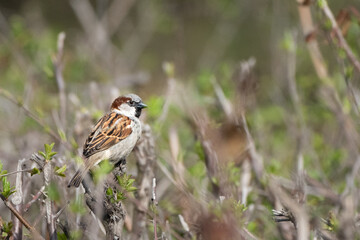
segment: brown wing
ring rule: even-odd
[[[125,116],[113,112],[106,115],[97,122],[97,123],[88,137],[84,145],[83,152],[83,156],[87,158],[98,152],[104,151],[127,137],[132,133],[132,129],[128,127],[131,123],[131,119]]]

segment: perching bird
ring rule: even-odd
[[[83,152],[84,166],[77,171],[68,184],[68,187],[74,186],[78,187],[84,178],[87,172],[94,166],[107,159],[114,165],[120,161],[124,160],[130,153],[141,136],[141,123],[139,119],[142,109],[148,107],[142,101],[140,97],[134,94],[129,94],[116,98],[111,105],[111,111],[103,116],[96,124],[93,128],[84,145]]]

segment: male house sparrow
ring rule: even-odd
[[[142,109],[148,107],[142,101],[140,97],[134,94],[128,94],[115,99],[112,104],[110,113],[105,114],[96,124],[93,128],[84,145],[83,150],[84,166],[77,171],[68,184],[68,187],[74,186],[78,187],[82,181],[89,169],[106,159],[113,163],[114,165],[128,156],[141,136],[141,124],[139,119]]]

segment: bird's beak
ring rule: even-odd
[[[149,107],[147,105],[141,102],[137,104],[137,107],[141,109]]]

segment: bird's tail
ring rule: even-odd
[[[80,184],[83,180],[88,170],[88,168],[82,168],[78,170],[77,171],[69,182],[68,185],[68,187],[75,186],[75,187],[79,187]]]

